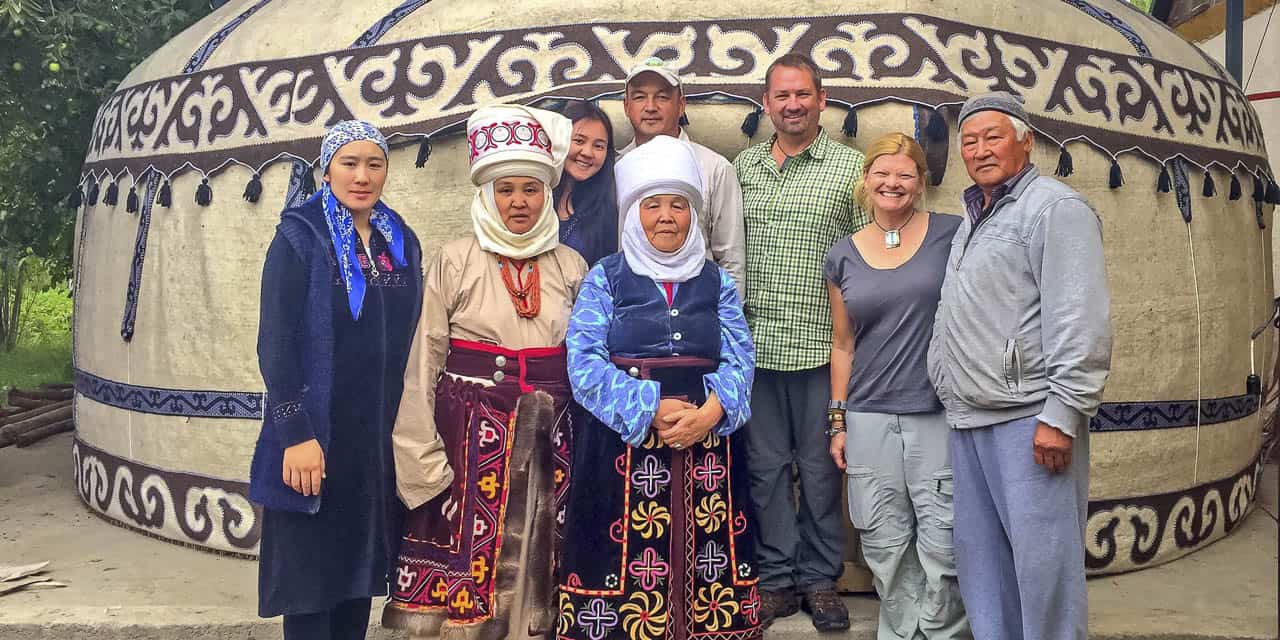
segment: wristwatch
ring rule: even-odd
[[[839,410],[843,411],[847,409],[847,405],[846,401],[838,400],[830,400],[828,404],[828,410]]]

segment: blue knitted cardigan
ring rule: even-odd
[[[283,449],[316,438],[327,456],[331,432],[330,416],[335,344],[332,318],[337,266],[320,202],[312,200],[283,212],[276,232],[308,266],[306,305],[299,318],[298,310],[271,303],[284,283],[277,277],[280,262],[292,258],[281,252],[269,251],[263,268],[258,345],[259,366],[266,388],[263,423],[251,463],[249,499],[269,509],[316,514],[320,509],[321,496],[304,496],[285,484],[282,478]],[[412,230],[400,219],[405,235],[405,258],[419,295],[413,318],[415,328],[422,301],[421,245]],[[347,392],[368,393],[376,390],[360,389]]]

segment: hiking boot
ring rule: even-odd
[[[798,597],[795,591],[790,589],[775,591],[763,590],[759,591],[760,602],[760,612],[761,628],[767,628],[775,619],[793,615],[799,611]]]
[[[803,594],[801,608],[811,615],[814,627],[821,632],[827,632],[847,630],[850,626],[848,610],[839,595],[832,589],[824,589]]]

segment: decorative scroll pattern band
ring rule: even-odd
[[[1263,468],[1260,458],[1233,476],[1178,492],[1129,499],[1090,501],[1085,544],[1087,570],[1091,573],[1108,573],[1121,570],[1142,568],[1175,559],[1226,535],[1239,525],[1251,509]]]
[[[248,484],[160,469],[124,459],[97,449],[76,437],[72,451],[75,484],[80,497],[92,510],[106,518],[160,538],[237,555],[256,556],[261,535],[261,508],[248,501]]]
[[[212,174],[232,160],[256,168],[281,159],[313,160],[323,128],[339,119],[360,118],[375,122],[391,136],[432,134],[462,122],[478,105],[495,100],[530,102],[545,97],[591,97],[619,91],[627,68],[660,51],[682,72],[689,95],[759,96],[764,68],[788,50],[809,53],[823,69],[830,98],[853,105],[894,100],[936,107],[960,103],[970,92],[1000,89],[1023,95],[1033,124],[1055,142],[1083,137],[1112,155],[1135,149],[1161,161],[1179,155],[1198,165],[1246,166],[1255,171],[1267,165],[1260,124],[1238,87],[1213,75],[1169,64],[1160,54],[1147,57],[1090,48],[918,14],[885,13],[810,17],[570,24],[475,33],[453,33],[289,59],[254,61],[151,81],[119,90],[98,110],[84,170],[93,174],[139,173],[150,166],[171,174],[187,164]]]
[[[1121,18],[1084,0],[1063,0],[1068,4],[1078,8],[1119,33],[1132,45],[1137,53],[1144,57],[1150,57],[1152,52],[1135,30]]]
[[[238,555],[256,556],[261,534],[261,508],[247,500],[247,484],[155,468],[102,451],[76,438],[72,452],[77,493],[92,510],[106,518],[162,539]],[[1142,568],[1173,560],[1232,532],[1251,510],[1263,466],[1257,460],[1242,471],[1227,478],[1177,492],[1136,498],[1093,501],[1089,503],[1085,545],[1087,570],[1094,575]]]
[[[1103,403],[1097,415],[1090,421],[1090,432],[1098,432],[1161,429],[1210,425],[1238,420],[1258,412],[1259,404],[1257,395],[1242,395],[1222,398],[1205,398],[1198,403],[1194,400]],[[1200,418],[1197,423],[1197,405],[1199,405]]]
[[[216,418],[262,419],[263,394],[249,392],[188,390],[140,386],[105,379],[78,369],[74,373],[74,384],[78,393],[97,402],[118,408],[136,412],[162,415]]]
[[[375,44],[396,25],[413,12],[429,3],[431,0],[407,0],[368,29],[351,44],[352,49],[369,47]],[[300,206],[311,194],[304,186],[307,174],[313,171],[309,162],[294,158],[292,162],[290,177],[286,192],[284,208]]]
[[[108,380],[78,369],[75,373],[75,387],[80,394],[103,404],[137,412],[175,416],[262,419],[263,393],[253,392],[186,390],[140,386]],[[1258,412],[1259,404],[1256,396],[1242,395],[1222,398],[1209,398],[1201,400],[1103,403],[1097,415],[1091,420],[1090,431],[1095,432],[1179,428],[1236,421]],[[1200,421],[1196,419],[1197,403],[1200,410]]]
[[[406,17],[418,9],[430,2],[430,0],[405,0],[405,1],[368,29],[353,43],[351,48],[361,48],[373,45],[381,39],[385,34]]]
[[[232,32],[272,0],[261,0],[250,7],[220,29],[203,44],[197,51],[193,53],[184,67],[182,73],[189,74],[200,70],[217,48],[229,37]]]
[[[131,341],[134,334],[138,302],[140,297],[143,272],[150,226],[156,192],[161,178],[156,172],[150,172],[146,181],[133,254],[131,262],[120,334],[123,340],[127,342]]]

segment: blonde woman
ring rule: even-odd
[[[952,478],[948,452],[948,428],[942,406],[928,378],[926,359],[952,239],[961,219],[922,209],[927,169],[923,150],[913,138],[896,132],[879,138],[867,149],[863,175],[855,187],[854,196],[873,222],[835,245],[826,256],[825,271],[834,327],[830,366],[831,408],[828,415],[831,456],[847,475],[850,514],[881,600],[878,639],[944,639],[970,637],[959,593],[952,544]]]

